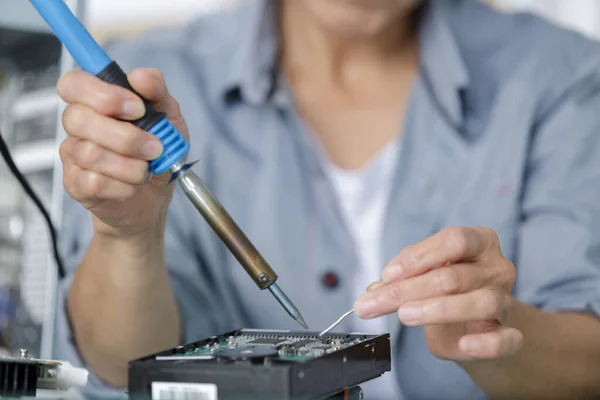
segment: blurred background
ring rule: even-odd
[[[59,121],[63,106],[56,95],[55,84],[59,77],[74,66],[59,44],[48,31],[27,0],[0,0],[0,130],[12,153],[16,163],[50,211],[59,231],[63,193],[62,176],[57,149],[64,136]],[[32,355],[44,358],[52,358],[56,287],[57,280],[47,228],[42,217],[6,167],[5,162],[0,162],[0,353],[12,353],[26,347]],[[241,0],[65,0],[100,41],[134,35],[154,27],[181,24],[203,13],[213,12]],[[487,0],[495,6],[506,11],[532,11],[600,40],[600,0]]]

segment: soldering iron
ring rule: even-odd
[[[172,181],[177,181],[187,197],[225,244],[261,290],[268,289],[291,316],[306,329],[307,325],[298,310],[276,283],[278,276],[199,177],[191,169],[193,163],[185,163],[184,159],[190,147],[188,143],[167,118],[165,113],[154,110],[149,101],[143,99],[147,113],[133,124],[153,134],[159,138],[164,148],[161,156],[149,163],[150,172],[155,175],[170,172]],[[126,73],[109,57],[69,8],[62,0],[29,0],[82,69],[108,83],[123,87],[137,94],[128,82]]]

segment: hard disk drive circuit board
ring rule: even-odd
[[[296,399],[311,400],[324,399],[377,377],[391,370],[390,334],[374,335],[329,333],[321,337],[318,332],[303,332],[241,329],[181,346],[131,362],[129,370],[129,398],[154,399],[152,391],[164,393],[164,387],[171,388],[173,396],[179,395],[178,390],[188,391],[195,387],[203,391],[204,398],[212,400]]]
[[[171,358],[197,357],[201,359],[224,359],[251,360],[257,358],[276,358],[283,361],[295,361],[300,362],[309,360],[369,341],[369,335],[327,335],[321,338],[316,334],[272,333],[246,331],[219,338],[187,349],[181,354]]]

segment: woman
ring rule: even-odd
[[[190,160],[201,160],[195,168],[280,275],[280,285],[297,305],[312,329],[322,329],[354,304],[357,317],[337,329],[344,331],[391,332],[394,362],[393,371],[365,386],[368,398],[505,398],[592,397],[600,392],[597,372],[600,367],[600,161],[600,62],[598,44],[529,16],[502,16],[476,1],[344,0],[249,0],[228,12],[200,19],[185,28],[153,33],[109,47],[111,54],[127,70],[134,89],[155,103],[191,141]],[[58,321],[63,341],[73,335],[77,347],[63,346],[62,356],[85,363],[94,372],[90,391],[125,387],[128,360],[209,335],[242,327],[298,329],[267,293],[260,293],[186,199],[161,176],[146,180],[147,163],[162,153],[158,140],[125,122],[144,114],[139,97],[76,70],[59,81],[58,92],[69,105],[62,120],[69,137],[60,147],[66,190],[78,204],[69,204],[64,235],[71,273],[64,295],[66,313]]]

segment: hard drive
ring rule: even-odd
[[[133,399],[162,399],[237,400],[301,399],[312,400],[329,398],[377,377],[391,370],[390,334],[379,335],[330,333],[320,338],[316,332],[302,332],[242,329],[215,336],[133,361],[129,364],[129,396]]]

